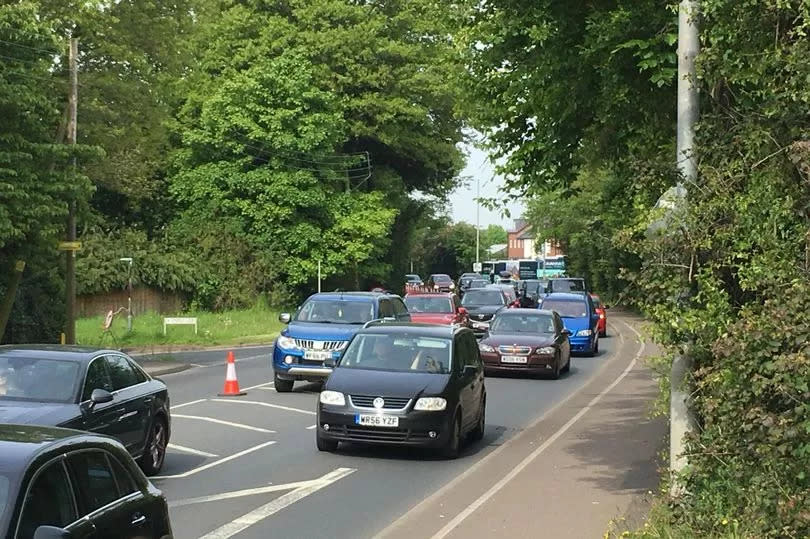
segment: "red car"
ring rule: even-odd
[[[404,300],[413,322],[443,325],[456,325],[470,327],[471,325],[466,309],[460,305],[459,297],[452,293],[413,292],[406,295]]]
[[[599,315],[599,319],[597,325],[597,329],[600,337],[605,337],[607,334],[607,322],[606,311],[608,307],[602,303],[598,295],[590,294],[594,304],[594,308],[595,312]]]

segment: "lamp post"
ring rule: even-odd
[[[132,271],[133,257],[123,257],[118,260],[128,263],[128,296],[127,319],[127,328],[128,334],[132,332],[132,287]]]

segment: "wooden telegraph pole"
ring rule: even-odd
[[[67,223],[65,251],[66,255],[66,281],[65,292],[66,318],[64,340],[66,344],[76,344],[75,321],[75,308],[76,290],[75,267],[76,235],[76,200],[72,195],[68,202],[69,210]],[[77,70],[78,52],[78,38],[71,38],[69,50],[69,65],[70,85],[68,107],[67,144],[76,146],[77,140],[77,113],[78,91],[78,74]],[[70,182],[75,182],[76,166],[76,160],[74,156]]]

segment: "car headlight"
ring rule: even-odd
[[[345,406],[345,399],[344,394],[334,391],[326,390],[321,392],[319,397],[320,403],[328,405],[341,406]]]
[[[577,336],[590,336],[592,335],[592,331],[589,329],[583,329],[585,330],[580,330],[577,332]]]
[[[298,346],[296,344],[295,339],[285,336],[279,336],[276,343],[279,347],[286,349],[298,349]]]
[[[482,352],[490,353],[494,353],[496,349],[492,346],[488,344],[484,343],[479,343],[479,350]]]
[[[555,352],[555,348],[550,346],[546,347],[541,347],[537,349],[537,353],[541,355],[553,355]]]
[[[452,282],[449,286],[449,288],[452,289],[450,290],[455,289],[455,284],[453,283]]]
[[[421,411],[441,411],[446,409],[447,403],[446,399],[439,397],[425,397],[418,399],[415,405],[414,410]]]

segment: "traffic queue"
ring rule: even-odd
[[[277,340],[273,353],[274,389],[280,393],[290,392],[297,381],[323,383],[317,407],[316,444],[320,451],[335,451],[341,442],[383,444],[434,448],[448,458],[455,458],[464,439],[478,440],[484,436],[487,393],[484,376],[502,372],[557,379],[571,369],[571,354],[593,356],[599,353],[599,338],[606,336],[606,309],[597,296],[589,293],[584,279],[567,277],[521,280],[504,273],[498,276],[466,273],[454,281],[448,274],[432,274],[425,281],[417,274],[406,275],[403,296],[378,288],[368,292],[336,291],[311,295],[294,313],[282,313],[279,319],[287,325]]]

